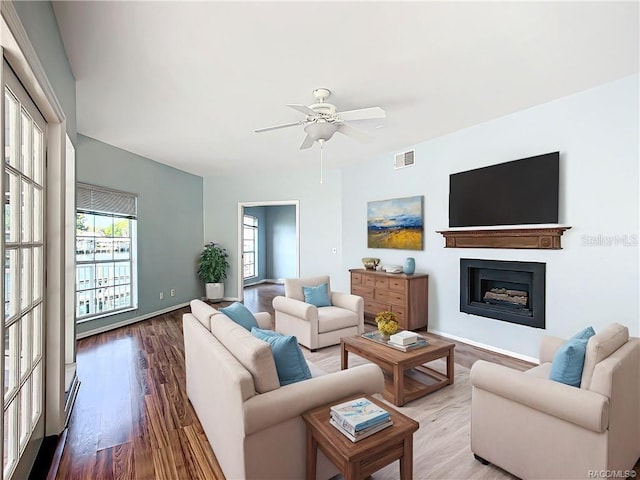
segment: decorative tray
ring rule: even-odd
[[[414,349],[423,347],[429,345],[427,339],[419,335],[418,336],[419,339],[418,342],[411,344],[405,346],[396,344],[382,338],[382,334],[378,331],[373,331],[362,334],[362,338],[363,337],[374,342],[382,344],[400,351],[406,352]]]

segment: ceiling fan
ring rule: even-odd
[[[306,136],[299,149],[308,149],[317,141],[321,146],[332,137],[335,132],[339,132],[362,142],[370,141],[372,137],[368,134],[349,125],[345,121],[355,121],[386,118],[385,111],[379,107],[372,107],[338,112],[335,105],[325,102],[331,94],[330,90],[323,88],[318,88],[311,93],[318,102],[311,105],[289,104],[287,106],[305,115],[305,120],[263,128],[256,129],[254,133],[258,133],[300,125],[304,126]]]

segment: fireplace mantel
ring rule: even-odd
[[[483,229],[469,230],[447,230],[439,231],[445,238],[445,248],[491,248],[514,249],[561,249],[561,237],[563,233],[572,227],[564,226],[557,227],[533,228],[526,227],[522,228],[495,229],[487,230]]]

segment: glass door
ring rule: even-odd
[[[36,447],[43,439],[44,362],[43,347],[44,315],[45,189],[45,133],[46,123],[7,63],[3,60],[3,121],[4,169],[1,183],[4,193],[4,236],[2,240],[4,271],[2,286],[4,297],[0,338],[4,351],[1,371],[4,387],[2,399],[3,416],[2,433],[3,479],[10,479],[21,462],[31,464]]]

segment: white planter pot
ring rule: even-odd
[[[218,301],[223,299],[224,295],[224,283],[206,283],[206,299],[211,300]]]

